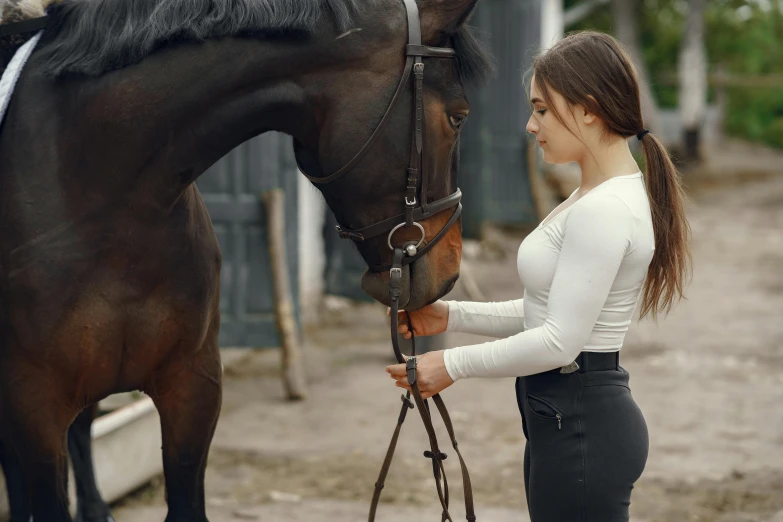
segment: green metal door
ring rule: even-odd
[[[497,75],[486,87],[469,92],[471,113],[461,140],[460,185],[465,195],[463,227],[465,237],[479,238],[482,223],[486,221],[503,224],[527,224],[535,222],[537,217],[528,175],[526,123],[530,115],[528,99],[522,80],[523,74],[530,66],[540,40],[541,0],[484,0],[479,4],[470,23],[476,28],[480,39],[487,44],[498,62]]]
[[[280,346],[275,322],[273,289],[270,269],[266,215],[260,196],[267,190],[280,187],[285,190],[286,247],[289,263],[290,287],[293,293],[296,314],[299,319],[298,245],[297,240],[298,223],[297,212],[297,172],[289,137],[278,133],[268,133],[242,144],[216,163],[197,182],[208,209],[223,253],[223,264],[221,274],[221,321],[220,346],[261,347]]]

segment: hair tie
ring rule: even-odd
[[[650,131],[645,129],[638,134],[637,133],[637,138],[640,142],[643,139],[645,135],[649,134]]]

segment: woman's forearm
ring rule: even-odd
[[[524,331],[524,318],[523,299],[509,301],[484,303],[480,302],[448,301],[449,309],[449,317],[447,331],[473,334],[499,338],[509,337]]]

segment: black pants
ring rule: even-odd
[[[524,473],[526,494],[531,522],[628,522],[632,486],[641,475],[646,463],[649,443],[647,427],[643,415],[633,399],[628,385],[629,373],[617,364],[613,368],[594,371],[583,366],[579,371],[568,374],[551,372],[518,378],[516,382],[517,399],[522,417],[524,434],[527,440],[524,458]]]

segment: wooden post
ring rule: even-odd
[[[280,189],[273,189],[263,194],[262,198],[266,211],[269,234],[269,252],[274,292],[276,319],[277,326],[281,341],[283,382],[286,395],[288,400],[302,400],[306,398],[306,384],[299,347],[296,321],[294,316],[293,301],[290,288],[286,249],[286,233],[284,207],[284,192]]]

